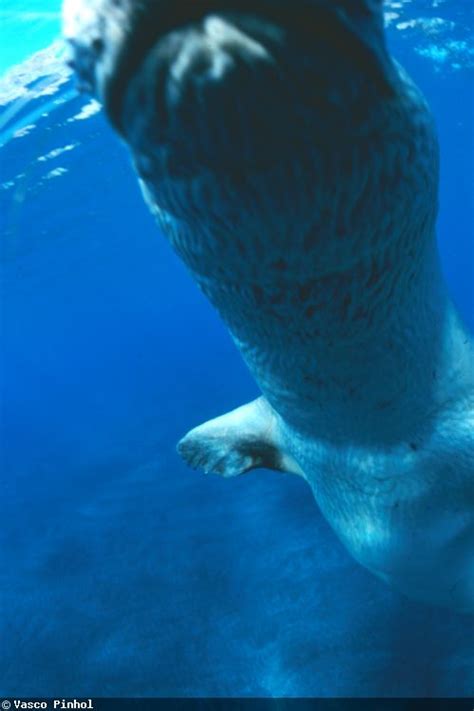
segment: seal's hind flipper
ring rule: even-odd
[[[178,452],[191,468],[201,468],[206,473],[213,473],[228,477],[236,476],[256,468],[266,468],[303,475],[297,464],[281,451],[277,438],[277,421],[275,413],[265,399],[261,397],[224,415],[209,421],[190,431],[178,444]]]

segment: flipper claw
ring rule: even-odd
[[[177,448],[180,455],[191,468],[201,469],[206,473],[218,474],[226,478],[230,478],[257,468],[265,468],[302,474],[299,468],[280,449],[275,414],[270,406],[262,397],[222,416],[209,421],[191,430],[178,444]]]

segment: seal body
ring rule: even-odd
[[[307,480],[324,515],[356,559],[409,596],[467,611],[474,611],[474,369],[472,340],[455,313],[441,275],[435,233],[438,181],[438,147],[431,115],[421,94],[386,52],[379,0],[308,0],[292,5],[278,1],[197,2],[191,13],[184,3],[120,0],[66,0],[65,34],[72,44],[74,66],[84,85],[103,101],[111,121],[130,147],[146,202],[203,291],[219,311],[263,393],[262,398],[192,430],[177,447],[189,464],[230,477],[260,466],[299,474]]]

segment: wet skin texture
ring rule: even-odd
[[[177,446],[189,465],[230,477],[261,466],[298,474],[307,480],[324,515],[356,560],[410,597],[474,612],[474,374],[472,341],[454,310],[442,280],[435,236],[438,181],[438,147],[431,115],[419,91],[386,52],[379,0],[309,0],[298,2],[196,2],[191,13],[187,3],[135,2],[128,0],[67,0],[64,7],[65,35],[72,47],[72,61],[84,89],[102,99],[110,120],[130,148],[146,202],[198,284],[222,316],[263,394],[259,399],[192,430]]]

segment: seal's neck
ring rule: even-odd
[[[225,256],[225,246],[216,242],[216,259],[206,261],[206,268],[198,271],[194,265],[195,253],[205,235],[193,230],[193,242],[185,238],[186,230],[178,231],[179,250],[192,269],[201,289],[215,305],[226,322],[249,368],[267,399],[290,426],[310,436],[336,441],[367,443],[372,441],[391,443],[415,436],[422,422],[427,426],[427,409],[435,414],[444,401],[448,383],[460,379],[464,366],[461,359],[453,368],[450,353],[461,354],[464,335],[448,298],[441,273],[433,226],[424,225],[409,235],[400,233],[383,249],[365,254],[353,264],[345,266],[342,249],[339,269],[319,273],[306,262],[303,250],[299,254],[299,269],[290,246],[283,256],[276,251],[270,260],[258,247],[259,261],[243,239],[241,258]]]

